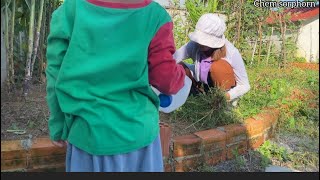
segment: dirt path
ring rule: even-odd
[[[306,69],[319,71],[319,64],[313,63],[291,63],[289,64],[295,67],[301,68],[302,69]]]

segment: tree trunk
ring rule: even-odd
[[[283,52],[283,46],[284,48],[283,44],[284,46],[283,37],[283,26],[282,19],[281,15],[278,15],[279,23],[280,27],[281,39],[282,40],[281,49],[280,58],[278,60],[278,67],[281,68],[282,66]]]
[[[254,45],[253,52],[252,50],[251,62],[251,66],[253,64],[254,58],[255,53],[257,44],[257,40],[256,38]]]
[[[40,38],[40,34],[42,22],[43,13],[44,1],[45,0],[40,0],[40,7],[38,19],[36,32],[36,36],[34,48],[33,57],[31,64],[31,79],[33,74],[35,61],[38,53],[39,42]]]
[[[11,91],[10,74],[10,69],[9,48],[9,14],[8,9],[9,4],[8,0],[6,0],[5,3],[5,38],[5,44],[6,58],[6,68],[7,72],[6,83],[8,90],[9,91]]]
[[[282,67],[286,67],[287,60],[286,57],[287,59],[286,54],[286,23],[284,20],[283,24],[283,28],[282,39],[282,46],[283,60],[282,60],[283,62],[281,67],[284,68]]]
[[[1,10],[1,90],[3,87],[5,81],[6,83],[7,77],[7,70],[8,72],[7,65],[7,56],[5,40],[5,25],[6,21],[5,16],[5,12],[2,12]]]
[[[259,33],[259,41],[258,56],[258,65],[260,65],[261,58],[261,54],[262,42],[262,22],[259,22],[259,31],[258,29]]]
[[[286,23],[284,18],[282,14],[280,14],[278,18],[280,23],[280,28],[282,44],[281,45],[281,57],[279,59],[279,68],[283,68],[285,66],[286,60],[286,35],[285,37],[286,29]]]
[[[48,1],[45,1],[44,8],[42,24],[41,33],[41,38],[39,46],[40,50],[39,57],[39,80],[42,84],[43,83],[45,82],[45,78],[43,74],[44,70],[44,63],[45,53],[44,49],[45,42],[46,32],[47,24],[46,26],[47,20],[46,16],[47,14],[47,7]]]
[[[12,0],[12,8],[11,21],[11,25],[10,42],[10,46],[9,61],[10,61],[9,65],[10,69],[9,68],[10,75],[9,77],[11,86],[14,85],[14,54],[13,47],[14,49],[14,41],[15,35],[14,37],[15,24],[15,20],[16,4],[16,0]]]
[[[243,0],[240,1],[239,9],[238,20],[237,33],[237,37],[236,44],[239,44],[240,43],[241,29],[241,24],[242,14],[242,10]]]
[[[19,34],[19,56],[20,62],[23,62],[24,56],[23,43],[25,39],[25,33],[24,31],[20,31]]]
[[[269,62],[269,58],[272,44],[272,39],[271,39],[273,35],[274,27],[272,27],[271,30],[271,34],[269,38],[268,50],[267,55],[266,63],[268,66]]]
[[[33,46],[34,34],[34,27],[35,9],[35,0],[31,0],[31,6],[30,11],[31,9],[30,16],[29,29],[28,46],[28,51],[26,63],[25,72],[25,76],[23,88],[23,96],[27,96],[27,95],[29,91],[31,76],[31,62]]]

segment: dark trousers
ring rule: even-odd
[[[233,88],[236,84],[235,75],[232,66],[225,60],[217,60],[212,63],[210,69],[207,80],[208,84],[202,83],[203,82],[198,82],[193,78],[190,70],[186,65],[182,64],[184,66],[186,73],[187,76],[192,79],[192,85],[190,93],[190,95],[196,95],[200,93],[204,93],[209,91],[208,90],[212,87],[216,87],[221,89],[222,90],[227,91]]]

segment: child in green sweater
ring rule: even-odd
[[[183,67],[177,64],[173,57],[175,50],[173,35],[173,24],[169,15],[158,3],[148,0],[65,0],[63,4],[53,13],[50,28],[47,51],[47,100],[50,111],[49,125],[50,137],[54,144],[58,146],[64,146],[68,141],[66,163],[67,171],[163,171],[161,148],[159,136],[159,99],[151,89],[151,85],[166,94],[175,94],[183,87],[185,75]]]

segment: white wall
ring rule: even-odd
[[[165,7],[169,7],[170,6],[170,2],[174,1],[172,0],[152,0],[156,2],[157,2],[161,5]],[[184,7],[185,4],[185,0],[176,0],[180,2],[180,6],[183,7]]]
[[[309,62],[317,62],[319,59],[319,15],[309,20],[303,21],[302,24],[298,38],[297,44],[298,48],[298,54],[296,54],[300,57],[304,57]]]

